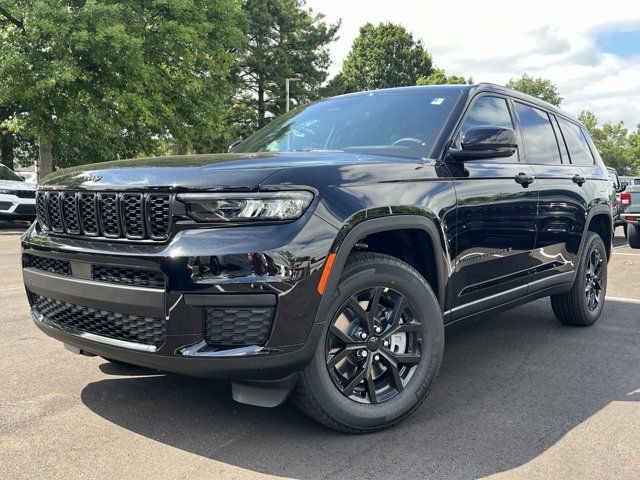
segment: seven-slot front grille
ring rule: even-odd
[[[51,192],[39,191],[36,197],[36,210],[39,222],[43,229],[62,234],[113,239],[150,240],[161,241],[168,239],[171,228],[171,195],[159,193],[144,194],[140,193],[84,192]]]
[[[139,316],[107,311],[68,303],[52,299],[32,293],[33,304],[42,317],[44,322],[53,326],[72,329],[76,331],[84,332],[115,339],[149,345],[160,346],[165,342],[167,334],[165,319]]]

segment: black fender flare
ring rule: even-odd
[[[315,323],[321,323],[326,321],[330,306],[346,261],[349,254],[360,239],[370,234],[402,229],[416,229],[423,230],[430,237],[434,250],[434,255],[436,259],[436,269],[438,281],[438,292],[435,292],[439,300],[441,311],[444,311],[445,296],[449,270],[447,257],[444,245],[444,238],[436,224],[433,220],[425,216],[417,215],[397,215],[376,218],[362,221],[348,231],[345,236],[339,235],[330,252],[336,254],[329,276],[326,282],[323,294],[315,319]]]
[[[595,216],[604,214],[609,217],[611,224],[611,245],[608,246],[608,249],[611,253],[612,249],[613,238],[614,232],[612,207],[608,204],[598,204],[591,208],[588,212],[582,237],[577,258],[581,258],[585,244],[586,237],[591,222]],[[577,274],[577,267],[576,272]]]

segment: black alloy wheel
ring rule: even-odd
[[[334,383],[343,395],[357,402],[375,404],[389,400],[399,394],[411,377],[421,359],[422,332],[422,324],[416,317],[407,298],[398,292],[387,287],[378,286],[365,289],[351,296],[341,307],[331,323],[326,339],[325,356],[329,373]]]
[[[587,299],[587,308],[591,311],[595,311],[600,306],[603,290],[602,281],[604,269],[603,266],[605,261],[598,249],[593,249],[590,253],[585,278],[586,276],[585,283],[586,281],[585,291]]]
[[[333,292],[324,292],[331,304],[327,305],[325,326],[313,358],[302,373],[292,396],[293,401],[312,418],[333,429],[351,433],[368,433],[391,427],[409,417],[421,404],[430,390],[439,371],[444,351],[444,328],[441,307],[431,287],[420,273],[404,261],[384,254],[371,252],[358,252],[350,255],[341,273],[337,286]]]

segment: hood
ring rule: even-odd
[[[390,162],[386,157],[340,152],[321,152],[307,152],[224,154],[140,158],[80,166],[56,172],[46,177],[42,183],[44,187],[91,189],[97,190],[108,189],[145,189],[150,188],[180,191],[189,189],[202,190],[210,190],[220,188],[256,188],[270,176],[280,170],[292,167],[315,167],[333,165],[339,166],[343,165]]]
[[[34,183],[18,181],[6,180],[0,180],[0,189],[8,190],[21,191],[31,191],[35,190],[36,186]]]

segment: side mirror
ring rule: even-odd
[[[243,141],[243,139],[239,139],[239,140],[234,141],[228,148],[227,152],[230,152]]]
[[[460,148],[450,148],[448,152],[449,156],[455,160],[460,161],[465,161],[512,156],[517,151],[517,139],[516,132],[512,129],[502,127],[488,126],[480,126],[469,129],[461,135],[460,144]]]

